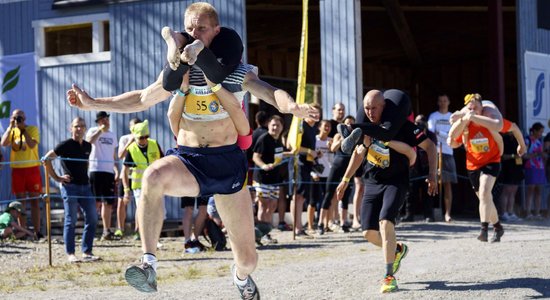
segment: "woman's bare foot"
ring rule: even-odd
[[[193,65],[196,61],[199,54],[204,48],[204,44],[199,40],[197,39],[192,43],[184,47],[183,52],[182,52],[180,57],[181,61],[187,62],[189,65]]]
[[[177,33],[173,31],[170,27],[163,27],[161,33],[161,34],[167,45],[167,60],[172,70],[176,70],[180,63],[180,54],[178,44],[176,37]]]

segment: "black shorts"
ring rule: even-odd
[[[311,175],[312,169],[312,165],[310,164],[299,164],[298,167],[297,182],[296,193],[303,196],[304,198],[309,199],[313,179],[312,179]]]
[[[118,189],[117,187],[118,193],[118,195],[117,196],[122,198],[124,195],[124,186],[122,182],[122,178],[118,184]],[[131,187],[131,179],[129,179],[129,187]]]
[[[392,184],[378,184],[370,182],[365,182],[365,190],[363,196],[361,211],[361,220],[362,230],[380,230],[379,223],[382,220],[387,220],[395,224],[399,210],[403,203],[406,194],[408,190],[408,183]]]
[[[215,194],[233,194],[246,187],[247,167],[247,161],[245,153],[235,144],[226,146],[199,148],[180,146],[175,149],[171,149],[166,152],[166,155],[176,155],[194,176],[198,183],[200,188],[200,192],[199,196],[209,197]]]
[[[469,169],[468,172],[468,176],[475,192],[479,192],[480,183],[479,179],[481,174],[486,174],[494,177],[497,178],[499,174],[500,170],[500,163],[491,163],[484,166],[479,169],[470,171]]]
[[[115,195],[115,178],[113,173],[105,172],[90,172],[90,181],[92,192],[96,198],[96,201],[100,201],[111,205],[114,204],[116,196]]]
[[[205,206],[208,204],[209,198],[210,197],[181,197],[181,208],[192,207],[196,206],[195,205],[195,201],[197,201],[197,207],[200,206]]]

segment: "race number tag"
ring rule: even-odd
[[[368,150],[367,159],[368,162],[373,165],[381,168],[385,168],[389,167],[390,163],[390,149],[388,148],[378,141],[374,141],[370,146]]]
[[[472,152],[477,153],[484,153],[489,151],[489,142],[488,138],[478,138],[476,139],[472,139],[471,138],[470,143],[472,150]]]
[[[194,115],[213,115],[221,113],[223,109],[220,104],[218,97],[211,91],[209,87],[203,87],[191,86],[189,95],[185,99],[184,113]]]

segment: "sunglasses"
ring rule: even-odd
[[[149,135],[145,135],[147,136],[141,136],[140,135],[139,140],[145,140],[149,138]]]

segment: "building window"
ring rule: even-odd
[[[34,21],[33,26],[35,30],[35,50],[39,58],[39,66],[42,67],[67,64],[73,64],[104,61],[110,61],[109,25],[108,14],[93,14],[74,17]]]
[[[92,53],[92,26],[91,22],[86,24],[82,24],[62,26],[47,27],[44,29],[45,33],[45,57],[57,56],[69,54]]]

